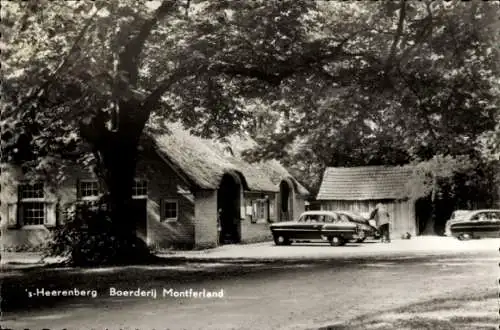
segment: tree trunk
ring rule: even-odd
[[[422,235],[436,235],[435,229],[436,207],[436,194],[437,180],[434,174],[433,177],[433,186],[430,200],[431,206],[430,218],[429,219],[426,223],[425,227],[422,233]]]
[[[111,213],[111,217],[113,225],[119,232],[126,233],[130,233],[135,231],[135,220],[130,217],[131,212],[132,192],[135,176],[137,156],[137,145],[119,136],[122,134],[116,134],[114,139],[109,143],[109,147],[102,152],[103,163],[104,167],[104,179],[107,186],[108,198],[107,202]]]
[[[426,224],[422,233],[422,235],[436,235],[435,228],[435,220],[434,207],[431,214],[431,215]]]
[[[132,196],[135,179],[139,139],[142,128],[138,122],[120,120],[120,128],[116,131],[107,131],[106,138],[97,148],[100,160],[99,165],[100,175],[106,186],[105,202],[108,208],[111,221],[111,229],[115,240],[114,263],[130,263],[145,262],[150,254],[145,242],[137,237],[136,231],[138,219],[134,217],[135,213]]]

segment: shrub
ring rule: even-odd
[[[133,233],[126,235],[118,230],[113,225],[110,215],[104,204],[100,202],[91,204],[85,203],[77,204],[66,211],[66,221],[61,227],[55,230],[52,240],[49,243],[46,251],[45,256],[57,256],[66,258],[71,265],[80,266],[107,265],[112,264],[128,264],[146,262],[148,258],[151,254],[146,244]]]

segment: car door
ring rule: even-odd
[[[475,230],[478,234],[478,236],[487,237],[499,237],[500,231],[500,212],[492,211],[486,211],[479,214],[478,213],[478,217],[475,221]]]
[[[332,235],[333,234],[337,234],[339,229],[338,223],[339,221],[339,215],[335,213],[333,213],[333,214],[325,216],[325,222],[321,229],[321,235],[323,235],[327,237]]]
[[[311,239],[321,239],[321,232],[324,225],[328,216],[326,215],[317,215],[313,220],[312,224],[308,233],[308,237]]]
[[[350,227],[349,222],[345,220],[345,216],[341,213],[332,213],[332,215],[328,217],[327,223],[325,225],[323,229],[323,234],[325,234],[329,236],[343,232],[345,230],[346,226]]]
[[[484,211],[473,214],[469,219],[452,224],[451,228],[454,233],[466,233],[471,234],[475,237],[479,238],[483,237],[496,236],[498,231],[498,225],[489,220],[490,216],[488,211]]]
[[[475,237],[479,237],[488,236],[488,231],[492,229],[491,228],[487,220],[487,213],[485,212],[481,212],[476,214],[470,218],[470,222],[468,224],[471,231]]]
[[[313,214],[308,216],[308,220],[304,225],[301,232],[302,233],[301,238],[306,239],[319,239],[320,237],[320,230],[324,223],[323,216],[317,214]]]
[[[317,215],[311,214],[307,214],[309,215],[305,215],[295,224],[293,229],[294,233],[293,237],[299,239],[310,239],[314,237],[314,233],[318,224],[317,221]]]
[[[493,227],[494,225],[494,237],[500,237],[500,211],[494,211],[490,212],[490,220]]]

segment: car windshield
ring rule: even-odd
[[[346,214],[340,214],[339,219],[340,222],[350,222],[351,220],[351,218]]]

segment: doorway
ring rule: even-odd
[[[241,193],[241,182],[234,176],[227,173],[223,175],[217,194],[217,209],[219,213],[220,229],[219,244],[232,244],[241,242],[240,231],[240,215]]]
[[[290,183],[286,180],[283,180],[280,184],[280,221],[289,221],[293,220],[293,206],[292,202],[293,190]]]

